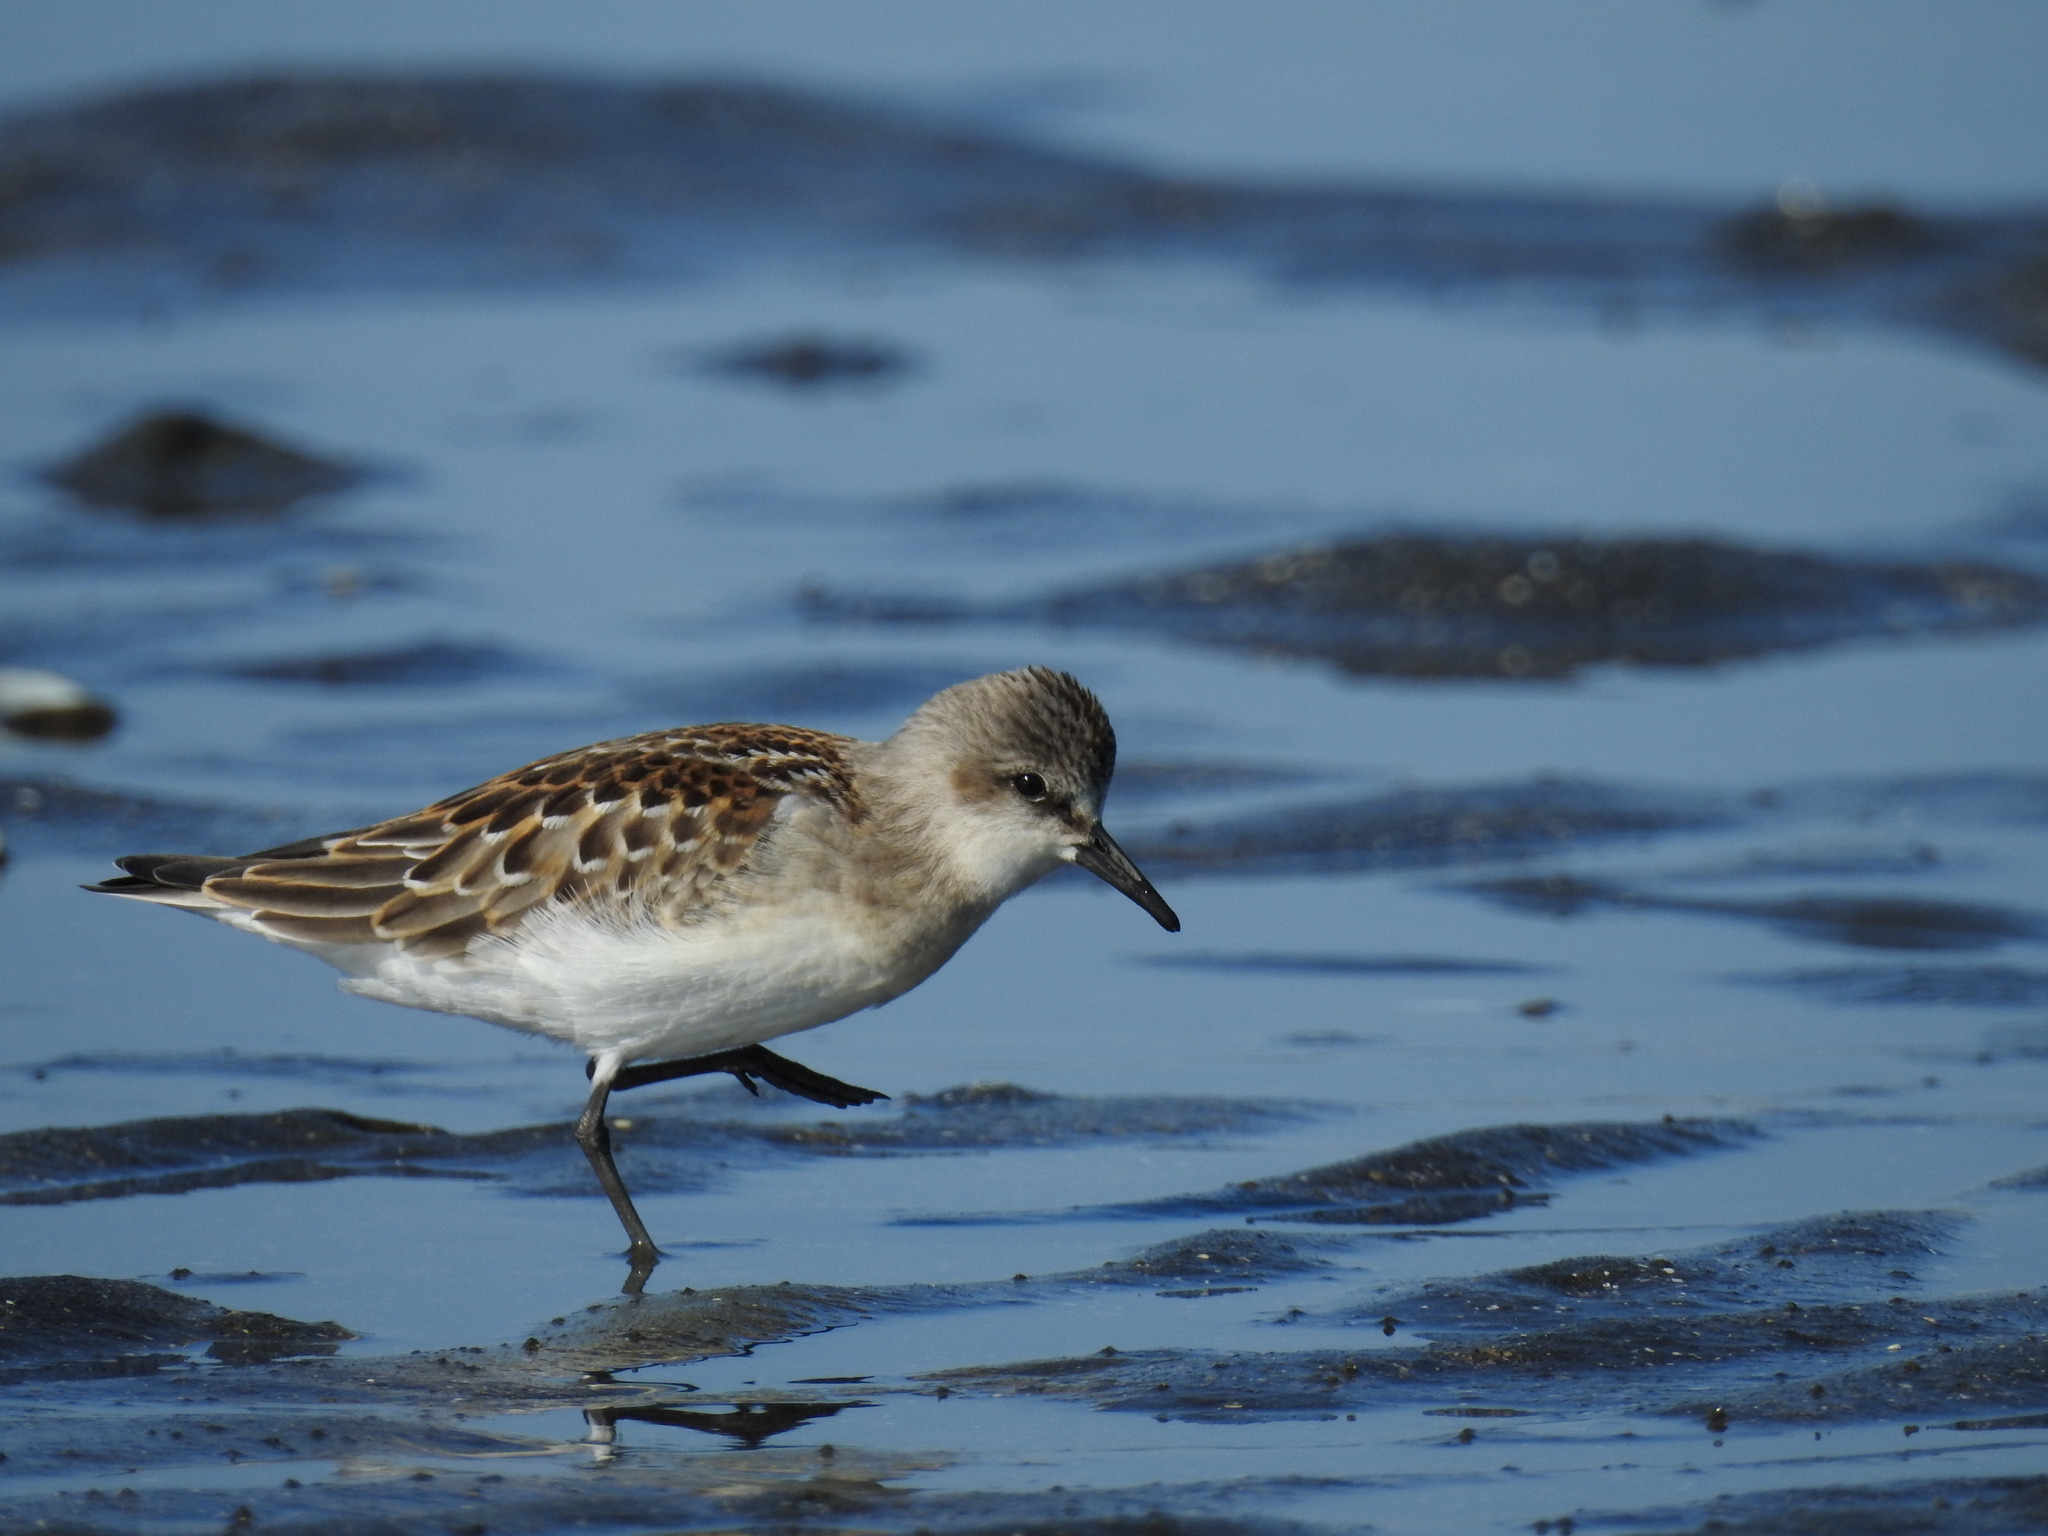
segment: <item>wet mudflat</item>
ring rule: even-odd
[[[1187,1532],[2017,1532],[2048,1528],[2048,874],[2048,548],[2040,541],[2039,211],[1759,186],[1752,197],[1253,182],[1086,149],[872,92],[697,77],[626,83],[529,70],[173,83],[47,103],[1,127],[0,306],[12,311],[0,498],[0,665],[56,669],[119,710],[99,740],[0,739],[0,1530]],[[77,892],[126,852],[247,850],[397,812],[559,747],[692,719],[779,719],[878,736],[939,686],[1026,660],[1072,668],[1105,695],[1123,743],[1110,820],[1187,921],[1172,937],[1078,878],[1021,897],[930,984],[882,1011],[783,1043],[802,1062],[892,1095],[845,1111],[705,1081],[621,1094],[613,1135],[667,1260],[632,1298],[610,1214],[569,1137],[581,1063],[540,1041],[339,996],[317,964],[192,919]]]

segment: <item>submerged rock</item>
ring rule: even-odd
[[[112,706],[88,692],[83,686],[60,673],[34,668],[0,667],[0,725],[19,735],[46,740],[81,741],[102,738],[114,728],[118,718]]]
[[[162,518],[278,514],[307,498],[343,491],[361,479],[360,471],[197,412],[169,411],[141,417],[96,445],[44,471],[44,478],[89,506],[126,510]]]

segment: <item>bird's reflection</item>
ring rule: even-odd
[[[753,1449],[773,1437],[853,1407],[871,1406],[860,1402],[751,1402],[734,1404],[728,1411],[713,1412],[666,1405],[591,1408],[584,1410],[590,1444],[604,1448],[615,1444],[617,1423],[625,1420],[682,1428],[726,1437],[744,1448]]]

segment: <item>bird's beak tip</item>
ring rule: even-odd
[[[1098,823],[1091,841],[1072,850],[1071,861],[1088,870],[1133,900],[1168,932],[1180,932],[1180,919],[1136,866]]]

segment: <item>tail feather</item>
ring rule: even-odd
[[[201,908],[217,905],[203,894],[204,883],[216,875],[239,873],[255,864],[321,856],[338,840],[353,834],[346,832],[319,836],[237,857],[184,854],[141,854],[122,857],[114,861],[125,874],[83,887],[89,891],[182,906]]]

